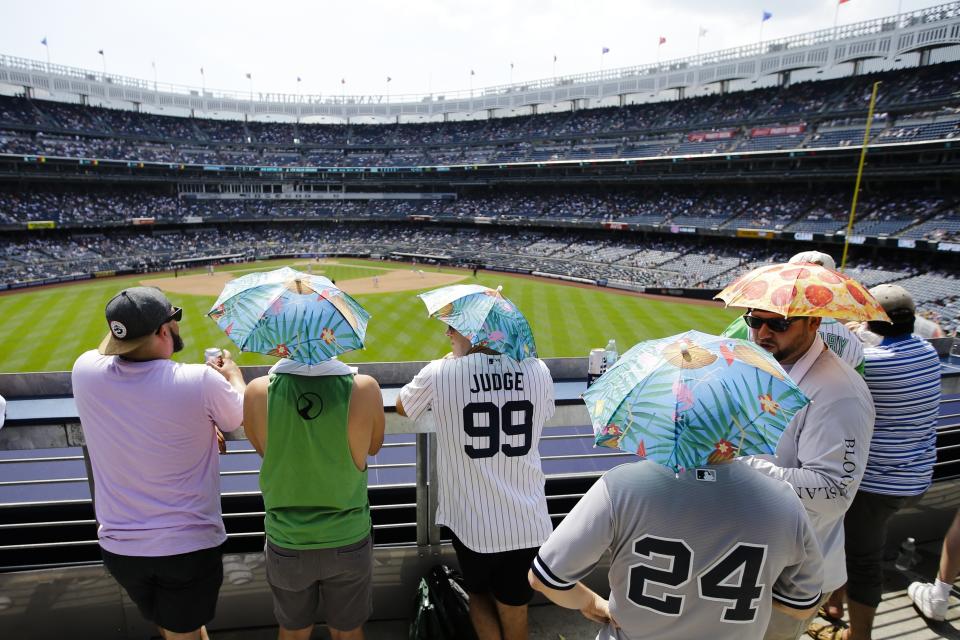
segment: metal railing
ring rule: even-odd
[[[414,510],[414,519],[374,524],[374,530],[415,529],[415,538],[408,541],[424,548],[444,542],[434,517],[437,503],[435,424],[431,413],[415,422],[388,410],[386,424],[387,435],[415,435],[413,442],[385,442],[384,449],[415,448],[415,460],[411,462],[371,463],[368,469],[415,469],[414,481],[397,485],[371,485],[371,491],[382,489],[414,489],[415,500],[371,505],[372,514]],[[70,417],[56,416],[47,424],[35,417],[28,420],[31,424],[18,424],[17,403],[24,400],[11,400],[14,408],[12,424],[0,431],[0,450],[28,451],[80,446],[81,454],[47,455],[0,458],[0,469],[16,464],[84,461],[88,473],[61,478],[10,479],[0,480],[0,488],[86,483],[89,487],[89,497],[93,495],[89,456],[77,422]],[[560,394],[556,414],[547,424],[540,444],[593,440],[588,428],[589,418],[584,405],[576,400],[578,387],[585,388],[585,381],[572,385],[567,381]],[[960,478],[960,397],[945,398],[939,418],[937,475],[942,479]],[[92,497],[0,503],[0,535],[5,531],[50,529],[69,527],[92,527],[96,522],[87,515],[70,519],[41,519],[37,521],[7,521],[2,514],[29,507],[52,508],[92,504]],[[97,545],[96,536],[89,535],[78,539],[10,544],[0,544],[0,552],[11,552]],[[635,458],[631,454],[600,450],[588,453],[541,454],[541,460],[546,464],[557,461],[602,460],[606,462],[625,462]],[[548,474],[548,481],[592,478],[600,476],[601,471],[582,470],[571,472]],[[585,358],[550,362],[555,372],[573,373],[585,368]],[[226,522],[247,518],[263,518],[262,509],[223,512]],[[221,470],[221,478],[254,476],[260,472],[257,468]],[[583,492],[572,492],[548,493],[548,504],[581,497]],[[943,387],[946,393],[960,392],[960,377],[944,377]],[[263,530],[252,531],[231,531],[227,537],[235,539],[263,536]],[[256,497],[259,491],[223,492],[224,498]],[[256,452],[251,448],[230,448],[225,456],[251,455]],[[577,433],[551,433],[552,430],[585,427]],[[566,511],[551,509],[551,518],[561,518]],[[236,436],[231,435],[231,439],[243,438],[242,431]],[[12,382],[9,376],[0,382]]]
[[[0,502],[0,532],[27,529],[46,529],[76,526],[91,527],[97,523],[88,516],[66,519],[7,522],[3,514],[26,508],[52,509],[88,505],[92,511],[94,490],[89,455],[71,399],[63,397],[69,378],[66,374],[0,374],[0,390],[12,398],[8,405],[9,423],[0,433],[0,450],[31,451],[79,447],[79,454],[24,456],[0,458],[0,470],[19,464],[84,462],[86,474],[71,473],[62,478],[9,478],[0,480],[0,489],[64,485],[83,483],[88,486],[88,497]],[[437,545],[442,542],[434,516],[437,504],[435,425],[431,412],[415,422],[400,416],[392,410],[396,389],[385,388],[386,435],[415,435],[413,442],[385,442],[384,449],[415,449],[415,459],[411,462],[373,462],[367,467],[372,471],[391,469],[415,469],[414,482],[395,485],[370,485],[372,493],[383,489],[413,489],[415,501],[371,505],[372,514],[414,509],[414,520],[373,524],[374,530],[415,529],[415,537],[408,541],[419,546]],[[547,442],[590,438],[589,433],[549,435],[551,428],[589,425],[589,419],[583,404],[573,401],[578,383],[566,392],[568,403],[560,401],[542,439]],[[0,553],[97,545],[96,535],[89,535],[80,539],[8,544],[0,544]],[[584,376],[586,367],[584,358],[548,360],[556,376]],[[41,380],[37,391],[61,395],[58,399],[25,399],[17,390],[33,387],[30,377]],[[550,456],[543,456],[544,461],[613,457],[631,457],[626,454],[599,453]],[[221,479],[254,476],[260,472],[258,463],[255,468],[220,470]],[[263,516],[262,510],[234,512],[225,510],[223,516],[226,521]],[[403,363],[405,366],[387,365],[395,369],[393,378],[408,376],[420,363]],[[384,365],[360,365],[361,371],[377,374],[379,379],[389,382],[391,378],[384,374]],[[259,496],[259,491],[223,491],[224,499]],[[262,531],[228,532],[228,539],[264,536]],[[253,448],[230,448],[225,455],[229,457],[255,454]],[[263,372],[263,367],[244,368],[246,377],[251,378]],[[227,435],[228,440],[246,439],[241,430]],[[22,403],[41,406],[43,410],[27,412]]]

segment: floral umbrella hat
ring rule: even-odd
[[[651,459],[676,471],[729,460],[738,455],[772,454],[782,433],[792,418],[809,400],[768,353],[751,342],[690,331],[670,337],[642,342],[630,349],[582,395],[594,426],[595,442],[598,446],[618,449]]]
[[[369,316],[360,304],[325,277],[308,274],[285,267],[273,271],[252,273],[229,282],[208,314],[242,351],[261,353],[309,364],[316,364],[345,352],[362,348]]]
[[[518,360],[538,356],[533,336],[528,322],[513,302],[502,296],[500,287],[495,290],[479,285],[451,285],[419,294],[427,308],[428,314],[450,326],[469,339],[472,345],[482,345]]]

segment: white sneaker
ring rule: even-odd
[[[948,601],[943,599],[936,598],[934,585],[929,583],[914,582],[909,585],[907,590],[907,594],[925,618],[937,621],[944,621],[948,610]]]

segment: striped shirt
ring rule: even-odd
[[[929,342],[912,335],[885,339],[879,346],[865,348],[866,368],[865,379],[874,401],[876,420],[866,468],[860,489],[872,493],[896,496],[920,495],[930,486],[936,454],[936,426],[941,394],[941,367],[936,351]]]
[[[432,407],[437,430],[439,480],[437,522],[450,528],[466,547],[478,553],[493,553],[540,546],[552,532],[552,525],[547,509],[544,484],[538,445],[544,424],[554,413],[553,381],[546,365],[540,359],[530,358],[518,362],[506,356],[478,354],[432,361],[400,392],[399,397],[406,414],[416,420]]]

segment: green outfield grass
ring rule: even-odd
[[[738,312],[711,306],[641,298],[598,288],[583,288],[482,271],[475,280],[468,271],[444,270],[469,276],[464,282],[475,282],[492,287],[503,285],[504,294],[516,303],[530,321],[541,357],[586,356],[592,347],[603,347],[611,337],[615,339],[621,352],[641,340],[666,336],[693,328],[710,333],[720,332]],[[152,277],[169,277],[170,273],[153,276],[129,276],[40,289],[0,296],[0,314],[3,330],[0,334],[0,373],[69,370],[77,356],[98,344],[108,329],[102,312],[106,303],[117,291]],[[371,313],[366,350],[344,354],[343,361],[355,362],[430,360],[450,350],[443,333],[444,325],[428,318],[415,290],[406,292],[357,295],[358,301]],[[237,351],[230,341],[206,315],[216,296],[168,294],[172,303],[185,309],[180,329],[187,348],[174,358],[188,362],[200,362],[205,347],[219,346]],[[317,265],[328,277],[341,281],[404,267],[389,263],[340,260],[338,265]],[[239,274],[270,269],[293,263],[286,260],[218,268]],[[244,353],[237,358],[240,365],[270,364],[276,360],[268,356]]]

